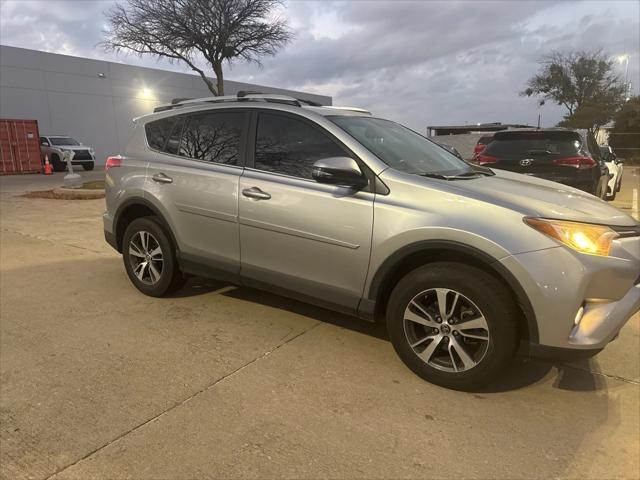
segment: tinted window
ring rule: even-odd
[[[312,167],[315,162],[320,159],[331,157],[349,155],[326,134],[317,128],[302,121],[289,117],[264,113],[259,115],[257,130],[255,160],[255,168],[287,175],[311,179]]]
[[[353,137],[386,164],[395,169],[409,173],[425,173],[458,174],[470,171],[470,167],[458,158],[433,142],[411,130],[395,122],[370,117],[352,116],[331,116],[330,119]]]
[[[154,150],[163,151],[168,138],[171,134],[173,128],[176,121],[176,117],[165,118],[145,124],[145,129],[149,146]]]
[[[203,161],[219,163],[236,166],[239,162],[240,139],[245,125],[245,114],[241,112],[211,112],[202,114],[196,114],[188,116],[183,131],[178,154],[187,157]]]
[[[176,121],[170,134],[167,139],[163,151],[170,154],[178,155],[179,151],[181,137],[186,117],[184,116],[176,117]]]
[[[73,146],[80,145],[80,143],[74,139],[70,137],[50,137],[50,141],[52,145],[59,146]]]
[[[599,147],[594,137],[590,134],[588,134],[587,137],[588,147],[591,154],[594,159],[598,160],[601,158],[600,151]]]
[[[549,132],[541,131],[539,132],[520,132],[497,134],[493,137],[493,141],[489,143],[484,153],[487,155],[515,155],[529,153],[542,153],[546,152],[556,155],[574,155],[580,153],[581,144],[579,135],[572,132]]]

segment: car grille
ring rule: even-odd
[[[73,161],[84,160],[93,160],[88,150],[74,150],[75,155],[73,159]]]

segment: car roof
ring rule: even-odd
[[[323,116],[371,116],[370,112],[364,109],[356,107],[334,106],[323,106],[304,100],[282,95],[260,94],[240,92],[236,96],[210,97],[195,99],[180,99],[168,104],[157,106],[153,112],[133,119],[136,123],[140,122],[144,123],[177,114],[226,108],[244,108],[267,107],[276,111],[280,110],[294,113],[301,110],[314,113]]]

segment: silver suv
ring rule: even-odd
[[[275,292],[368,320],[385,319],[392,344],[403,362],[418,375],[433,383],[457,389],[476,389],[488,383],[519,353],[563,359],[594,355],[608,344],[640,306],[640,223],[586,192],[538,178],[468,164],[426,138],[392,121],[376,118],[363,110],[312,106],[286,96],[248,95],[185,101],[157,109],[156,113],[136,119],[131,139],[122,156],[110,157],[106,163],[107,207],[104,219],[105,239],[123,255],[125,269],[133,284],[146,295],[163,296],[182,285],[186,275],[205,276]]]
[[[67,166],[64,159],[65,152],[73,152],[74,156],[72,160],[72,165],[77,166],[82,166],[85,171],[93,170],[95,161],[95,153],[93,148],[84,145],[77,140],[67,135],[50,135],[40,137],[40,141],[42,162],[44,163],[46,157],[51,164],[54,171],[64,171]]]

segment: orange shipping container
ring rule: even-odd
[[[37,173],[42,171],[38,125],[36,120],[4,119],[0,119],[0,175],[10,174],[33,173]]]

